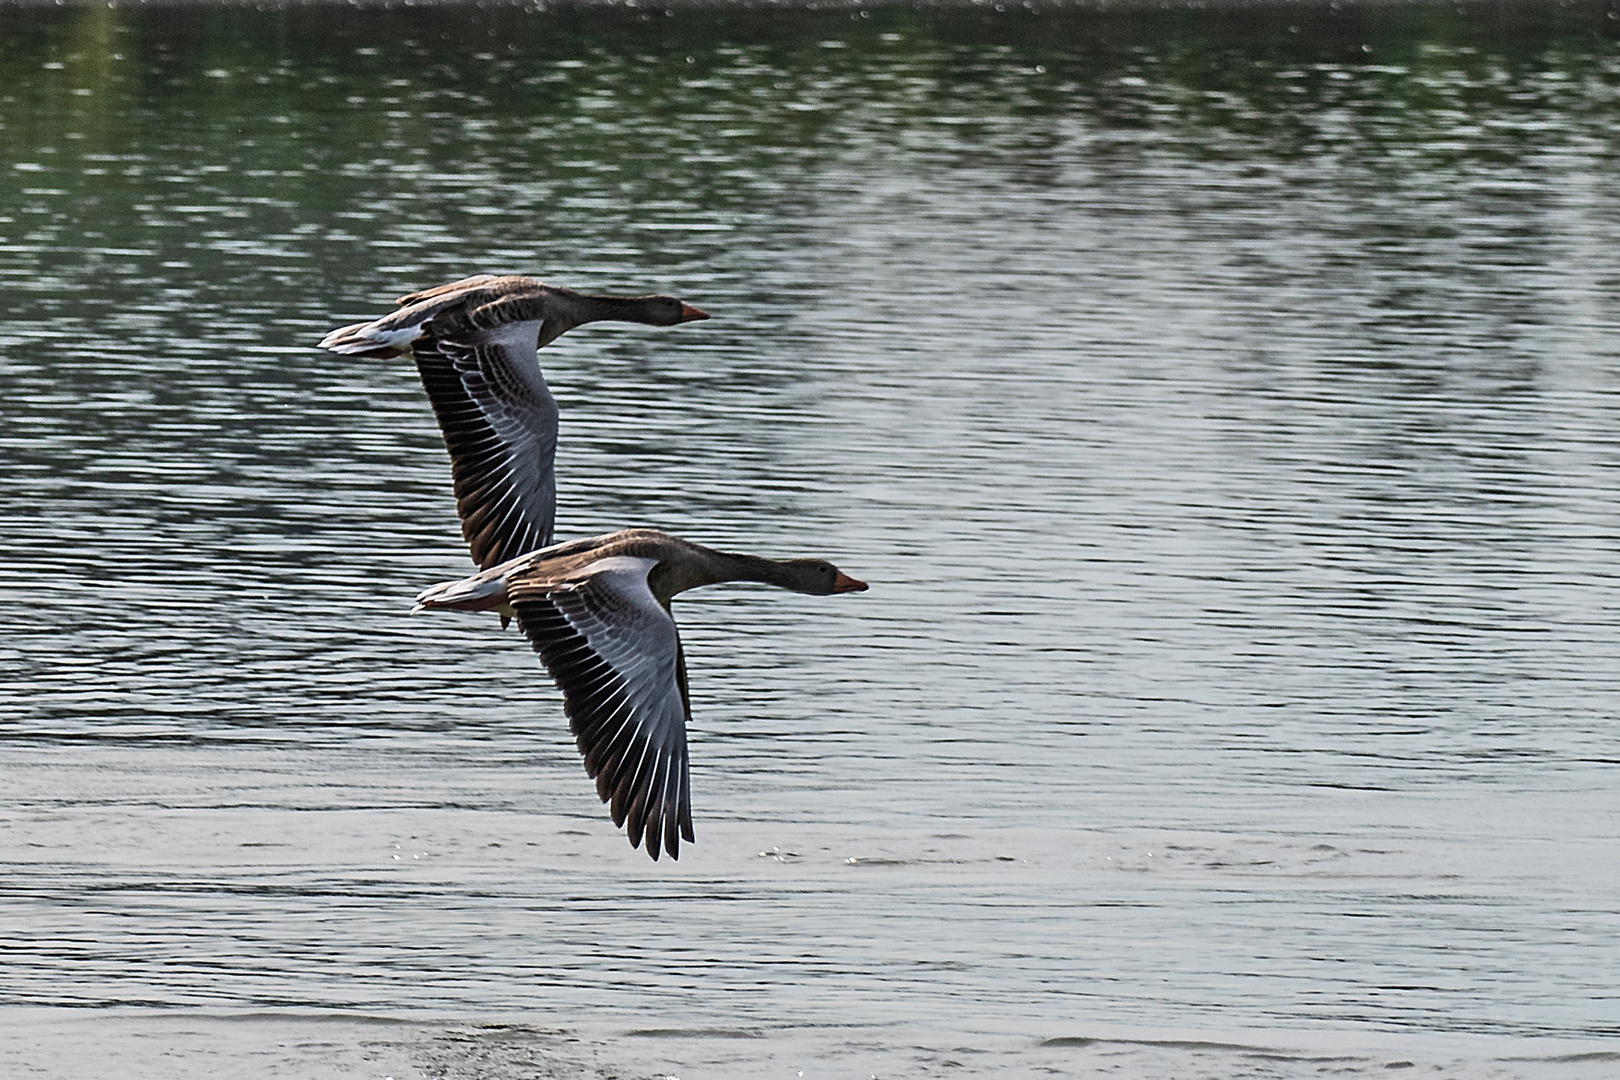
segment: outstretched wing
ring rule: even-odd
[[[523,630],[564,695],[565,709],[586,769],[617,826],[626,826],[632,847],[645,840],[647,853],[656,861],[662,848],[678,859],[680,839],[693,840],[686,728],[689,713],[683,657],[673,617],[653,595],[646,578],[657,559],[614,555],[590,563],[584,573],[569,580],[525,581],[521,573],[508,580],[508,596]]]
[[[445,439],[452,463],[453,486],[463,533],[475,563],[485,569],[551,543],[556,501],[554,463],[559,411],[538,365],[536,343],[544,324],[539,319],[523,319],[484,329],[459,321],[444,334],[436,333],[436,322],[413,345],[413,355]]]

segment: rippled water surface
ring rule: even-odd
[[[1620,437],[1620,45],[1612,6],[1186,11],[961,10],[0,8],[0,1074],[457,1077],[1042,1075],[1587,1077],[1620,1070]],[[692,681],[696,844],[656,865],[624,844],[584,777],[555,693],[523,640],[482,618],[406,614],[419,588],[466,571],[439,434],[409,363],[339,359],[310,344],[413,289],[481,270],[524,271],[592,291],[673,292],[716,316],[678,329],[587,326],[542,354],[562,407],[559,537],[645,523],[726,548],[832,557],[873,590],[821,599],[734,585],[679,601]]]

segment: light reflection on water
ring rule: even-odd
[[[1130,1075],[1275,1075],[1338,1052],[1351,1075],[1400,1059],[1515,1075],[1567,1075],[1548,1055],[1614,1039],[1616,608],[1617,60],[1601,8],[1474,22],[1444,11],[1108,14],[627,12],[116,10],[8,11],[0,54],[0,449],[5,465],[0,667],[6,951],[0,1001],[17,1006],[186,1006],[433,1018],[381,1042],[424,1071],[472,1061],[443,1025],[501,1022],[585,1031],[606,1061],[744,1075],[806,1059],[854,1072],[1116,1068]],[[563,415],[560,535],[647,523],[725,547],[831,556],[875,589],[837,602],[726,588],[679,603],[693,677],[697,842],[675,866],[629,852],[593,800],[552,692],[528,649],[482,620],[405,615],[418,588],[464,570],[441,445],[409,366],[332,358],[309,343],[407,290],[481,269],[533,271],[581,288],[674,291],[718,316],[674,331],[593,326],[547,351]],[[484,1076],[581,1065],[542,1031],[518,1050],[483,1032]]]

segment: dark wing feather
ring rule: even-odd
[[[647,573],[657,560],[616,555],[593,562],[583,577],[568,581],[525,582],[520,575],[509,582],[508,593],[521,627],[563,693],[566,712],[588,775],[595,779],[599,797],[609,805],[615,825],[625,827],[632,847],[645,840],[647,853],[657,861],[661,848],[678,859],[680,839],[692,840],[684,661],[675,623],[647,586]]]
[[[430,322],[427,334],[413,343],[413,355],[449,450],[458,514],[475,564],[485,569],[551,543],[556,498],[554,462],[559,412],[538,365],[535,345],[542,323],[525,319],[486,330],[459,324],[451,335],[438,336]]]

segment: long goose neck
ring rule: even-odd
[[[669,597],[694,588],[726,582],[742,581],[757,582],[793,589],[793,575],[788,565],[778,561],[754,556],[719,551],[688,542],[683,544],[678,558],[666,560],[661,568],[659,592]]]
[[[598,321],[610,321],[633,322],[656,325],[643,298],[631,298],[590,295],[574,293],[568,297],[568,306],[575,317],[571,321],[576,325]]]
[[[794,578],[789,566],[781,561],[744,554],[715,552],[716,560],[725,575],[714,580],[718,581],[745,581],[762,583],[792,589]]]

